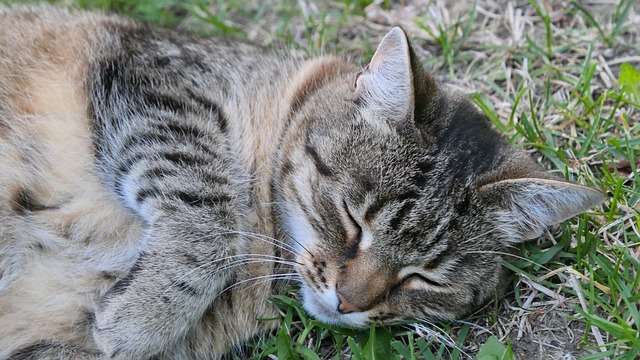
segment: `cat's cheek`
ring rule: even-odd
[[[328,290],[320,292],[315,291],[310,287],[303,283],[301,290],[303,306],[307,312],[318,320],[328,324],[345,326],[355,328],[367,328],[371,322],[369,318],[369,312],[360,312],[356,313],[342,314],[337,310],[338,306],[338,298],[334,290]]]
[[[284,226],[288,235],[291,239],[291,244],[297,254],[303,253],[306,249],[305,248],[312,246],[313,239],[317,239],[317,235],[313,228],[300,209],[296,206],[287,203],[282,206],[281,211],[284,215]]]

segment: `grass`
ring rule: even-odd
[[[557,0],[510,3],[496,0],[477,0],[472,3],[438,0],[429,1],[407,0],[398,5],[389,1],[350,0],[317,2],[286,0],[261,1],[145,0],[59,0],[62,5],[115,11],[148,21],[214,35],[236,36],[269,46],[282,46],[311,55],[340,52],[365,65],[379,40],[392,25],[404,26],[428,67],[445,82],[468,94],[512,143],[528,150],[550,171],[569,180],[605,190],[609,199],[600,207],[566,222],[542,239],[522,246],[522,257],[504,265],[514,270],[513,292],[459,323],[411,324],[357,331],[324,325],[308,317],[297,302],[295,291],[272,300],[282,309],[283,325],[273,336],[256,342],[247,357],[290,359],[352,358],[357,359],[405,359],[466,358],[489,359],[536,358],[634,359],[640,357],[640,176],[637,169],[640,164],[640,45],[640,6],[633,0],[611,0],[603,6],[575,0],[569,4]]]

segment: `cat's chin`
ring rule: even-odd
[[[317,319],[327,324],[336,325],[354,328],[365,328],[370,325],[369,316],[369,312],[362,312],[343,314],[338,311],[338,299],[337,295],[333,289],[329,289],[322,292],[315,291],[305,284],[303,284],[301,289],[303,306],[307,312]]]

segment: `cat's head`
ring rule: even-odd
[[[302,291],[304,307],[318,320],[361,328],[373,322],[387,323],[409,318],[450,319],[464,315],[499,293],[505,279],[501,261],[516,243],[538,237],[550,226],[582,212],[602,201],[603,195],[598,191],[552,178],[524,153],[511,149],[489,125],[484,115],[465,98],[441,87],[423,70],[403,31],[396,27],[385,36],[368,66],[359,73],[324,77],[317,75],[308,85],[282,141],[274,185],[278,210],[283,231],[296,249],[296,269],[303,279]]]

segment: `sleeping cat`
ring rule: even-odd
[[[289,281],[299,281],[304,309],[322,322],[359,327],[411,318],[454,319],[485,303],[504,287],[501,256],[517,243],[540,236],[547,227],[589,209],[604,198],[600,192],[551,177],[525,153],[509,148],[470,101],[438,84],[423,69],[403,31],[395,27],[382,40],[369,65],[362,70],[334,56],[298,60],[238,41],[201,37],[148,26],[119,17],[41,7],[0,7],[0,359],[208,359],[220,357],[236,346],[277,326],[277,311],[268,299]]]

